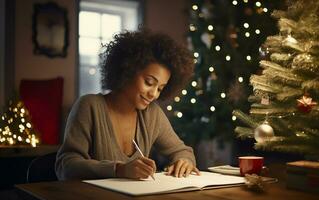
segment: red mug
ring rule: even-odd
[[[241,176],[244,176],[246,174],[255,174],[259,175],[261,172],[263,167],[264,159],[263,157],[253,156],[241,156],[243,157],[239,157],[239,164],[240,172]]]

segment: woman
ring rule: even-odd
[[[191,76],[193,69],[193,59],[189,52],[175,43],[172,39],[165,35],[152,33],[146,30],[142,30],[135,32],[126,32],[116,35],[113,41],[108,44],[102,56],[104,60],[101,67],[102,81],[102,88],[111,92],[105,95],[100,94],[83,96],[75,103],[69,116],[65,131],[65,139],[57,155],[56,166],[56,172],[59,180],[72,179],[90,179],[114,177],[122,177],[138,179],[150,177],[156,170],[156,164],[152,159],[147,158],[153,145],[163,154],[169,158],[170,164],[167,168],[167,174],[178,177],[187,176],[192,172],[198,173],[192,148],[185,146],[175,133],[163,111],[155,102],[158,98],[163,100],[169,98],[181,88]],[[137,143],[145,157],[141,156],[134,146],[133,139]]]

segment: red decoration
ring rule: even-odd
[[[40,132],[41,138],[42,143],[47,144],[58,144],[59,140],[60,132],[60,126],[62,105],[63,93],[63,80],[62,76],[57,78],[48,80],[22,80],[20,86],[20,93],[21,97],[24,102],[26,107],[29,111],[31,116],[31,121],[33,122],[35,129]]]
[[[312,101],[312,98],[307,95],[303,95],[300,99],[297,99],[297,106],[300,111],[305,113],[309,113],[316,104],[317,106],[317,102]]]

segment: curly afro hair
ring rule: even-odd
[[[125,87],[128,82],[134,78],[136,74],[152,63],[157,63],[166,67],[171,72],[171,76],[167,84],[158,99],[165,100],[171,97],[179,91],[190,78],[192,76],[194,67],[193,58],[189,51],[185,48],[177,44],[175,41],[165,34],[155,33],[145,29],[140,29],[134,32],[125,31],[114,36],[114,40],[104,46],[105,50],[101,55],[102,60],[101,67],[101,79],[102,89],[115,91]]]

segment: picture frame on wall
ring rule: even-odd
[[[69,40],[69,25],[67,15],[67,10],[61,7],[57,4],[53,2],[49,2],[42,4],[38,3],[34,4],[34,7],[32,23],[33,34],[32,37],[34,49],[33,50],[34,54],[45,55],[51,58],[58,57],[66,57]]]

